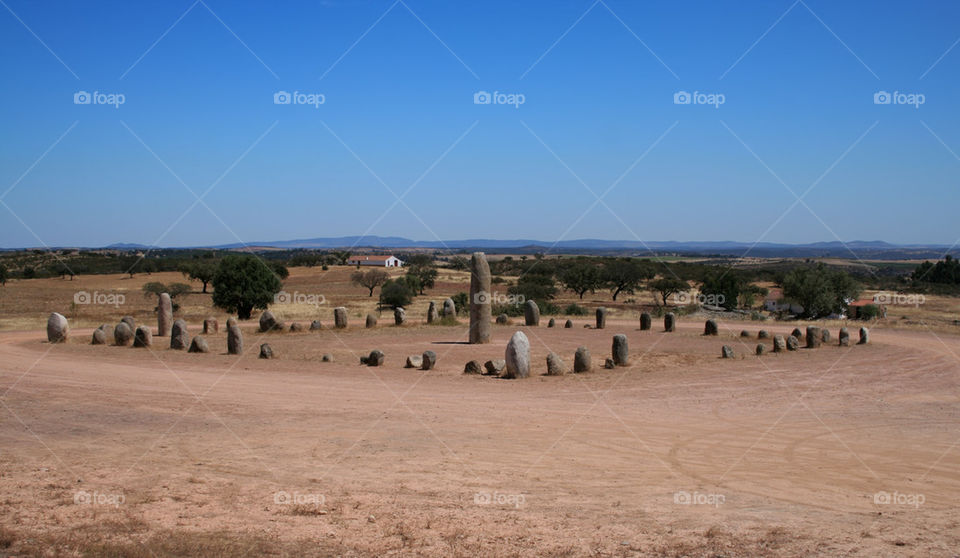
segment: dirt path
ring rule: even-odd
[[[11,549],[26,554],[46,545],[84,550],[91,544],[115,544],[156,556],[160,538],[192,540],[220,531],[245,534],[251,555],[282,548],[359,555],[493,556],[774,555],[952,556],[960,549],[960,339],[917,332],[875,331],[870,346],[824,348],[755,358],[755,337],[743,341],[725,328],[720,339],[700,337],[700,323],[683,323],[678,333],[640,332],[634,323],[612,323],[606,330],[527,328],[538,376],[518,382],[461,374],[466,360],[500,358],[513,327],[496,327],[491,346],[459,345],[465,328],[423,327],[268,335],[279,360],[256,360],[257,335],[249,330],[243,358],[85,345],[90,332],[77,332],[69,345],[49,346],[36,331],[0,334],[0,475],[2,524],[16,535]],[[628,334],[633,366],[564,377],[542,377],[546,352],[557,351],[570,364],[577,345],[590,346],[596,367],[608,355],[613,333]],[[427,349],[438,352],[440,369],[426,373],[401,368],[404,357]],[[389,357],[383,369],[358,366],[355,355],[380,347]],[[736,360],[717,359],[724,342],[737,350]],[[318,363],[323,352],[334,353],[337,363]],[[222,352],[223,339],[213,338],[214,353]]]

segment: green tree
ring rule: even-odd
[[[5,265],[0,264],[0,285],[5,285],[9,277],[9,273]]]
[[[448,265],[451,269],[463,271],[470,269],[470,261],[463,256],[454,256],[449,259]]]
[[[147,282],[141,289],[146,298],[150,298],[165,292],[168,293],[172,300],[180,296],[188,293],[192,290],[189,284],[181,283],[172,283],[166,284],[159,282]]]
[[[381,306],[386,306],[394,308],[400,307],[404,307],[410,304],[415,293],[404,280],[387,280],[382,286],[379,299]]]
[[[389,279],[389,274],[383,270],[373,269],[366,272],[358,271],[354,272],[351,276],[351,281],[354,285],[366,287],[369,291],[369,296],[372,297],[374,291],[377,287],[385,284]]]
[[[603,283],[611,290],[613,300],[616,301],[619,294],[624,292],[632,295],[640,286],[642,282],[654,277],[653,270],[637,261],[629,258],[614,259],[604,264],[602,272]]]
[[[202,284],[202,293],[207,293],[208,284],[212,281],[216,273],[218,265],[215,261],[207,259],[203,259],[187,263],[180,267],[180,270],[183,275],[191,280],[200,281]]]
[[[287,279],[289,276],[289,271],[283,262],[275,260],[268,262],[268,266],[272,272],[273,271],[281,281]]]
[[[249,319],[254,309],[266,309],[283,286],[275,273],[257,257],[249,255],[228,255],[221,260],[212,282],[214,289],[212,299],[214,305],[229,312],[236,312],[240,320]]]
[[[348,251],[333,251],[331,254],[339,265],[346,265],[352,253]]]
[[[418,254],[410,257],[407,262],[407,276],[415,277],[418,282],[418,287],[417,291],[422,295],[425,288],[434,288],[438,273],[432,257],[424,254]]]
[[[659,295],[663,305],[666,306],[670,296],[677,294],[689,288],[687,282],[674,277],[663,277],[649,282],[649,288]]]
[[[815,318],[826,316],[832,313],[840,313],[844,311],[848,300],[855,299],[861,291],[860,286],[846,272],[829,270],[822,262],[815,267],[802,267],[792,270],[785,275],[783,281],[783,291],[784,297],[797,303],[803,307],[802,317]]]
[[[600,268],[593,263],[581,260],[566,266],[560,271],[559,278],[560,283],[567,289],[577,294],[581,300],[587,292],[594,292],[603,285]]]
[[[549,301],[555,298],[557,290],[555,280],[551,274],[543,273],[538,273],[536,269],[531,268],[528,272],[521,276],[515,285],[508,288],[508,293],[515,295],[522,295],[525,300],[533,300],[539,303]]]
[[[737,307],[740,295],[747,283],[731,269],[718,268],[711,270],[705,274],[700,290],[702,294],[709,298],[714,305],[722,307],[731,311]]]

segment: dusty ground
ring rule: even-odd
[[[743,327],[755,334],[760,324],[723,324],[721,338],[701,337],[701,320],[683,320],[678,333],[640,332],[634,320],[613,320],[606,330],[584,329],[582,317],[573,329],[495,327],[492,345],[464,346],[466,326],[382,326],[376,330],[260,335],[245,325],[246,355],[225,356],[223,334],[212,337],[212,354],[194,355],[167,350],[161,337],[153,350],[88,345],[89,330],[77,330],[67,345],[48,345],[39,330],[0,333],[0,555],[168,556],[180,555],[673,556],[954,556],[960,548],[960,402],[960,337],[919,331],[874,330],[872,344],[752,356],[757,340],[735,337]],[[501,358],[507,338],[518,328],[529,332],[537,375],[519,382],[461,374],[466,360]],[[590,347],[596,363],[608,355],[614,333],[628,335],[633,366],[560,377],[543,377],[547,351],[559,352],[570,365],[577,345]],[[438,371],[403,370],[404,356],[429,349],[440,355]],[[360,367],[357,357],[377,347],[388,355],[383,368]],[[258,361],[255,347],[267,340],[279,359]],[[718,359],[723,343],[734,345],[738,359]],[[788,332],[794,325],[762,325],[772,332]],[[335,355],[335,363],[318,362],[326,351]]]

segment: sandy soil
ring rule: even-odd
[[[225,356],[223,333],[211,337],[212,354],[192,355],[166,349],[163,337],[152,350],[88,345],[89,330],[77,330],[68,345],[49,345],[39,331],[0,333],[0,555],[164,555],[687,556],[955,556],[960,548],[960,364],[960,337],[913,331],[874,331],[871,345],[814,349],[754,357],[755,340],[736,337],[743,326],[755,334],[759,325],[730,324],[717,339],[700,336],[702,321],[685,320],[677,333],[640,332],[635,321],[615,320],[604,330],[584,329],[582,318],[573,329],[496,326],[492,345],[465,346],[466,327],[416,326],[260,335],[247,325],[243,357]],[[519,328],[530,336],[536,375],[524,381],[461,374],[468,359],[502,358],[506,339]],[[611,337],[618,332],[629,336],[632,366],[559,377],[544,377],[546,353],[556,351],[571,365],[576,346],[588,345],[598,366],[610,352]],[[403,370],[404,357],[430,349],[439,355],[437,371]],[[388,355],[384,368],[360,367],[357,357],[377,347]],[[267,362],[256,358],[258,342],[269,342],[279,358]],[[738,352],[734,361],[717,358],[725,342]],[[334,363],[319,363],[322,352],[335,355]],[[793,325],[763,327],[785,334]]]

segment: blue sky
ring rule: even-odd
[[[953,2],[629,2],[614,0],[499,2],[392,0],[256,3],[217,0],[146,2],[33,2],[5,0],[0,8],[0,146],[0,247],[94,245],[124,242],[178,246],[366,234],[429,240],[475,238],[715,240],[794,242],[877,239],[900,243],[953,243],[960,234],[955,219],[960,172],[960,45],[960,4]],[[477,91],[522,95],[523,105],[474,104]],[[323,96],[323,105],[273,103],[277,91]],[[120,106],[74,103],[78,91],[100,92],[99,102],[124,97]],[[697,99],[723,104],[674,104],[676,92],[702,93]],[[903,93],[890,104],[874,104],[876,92]]]

